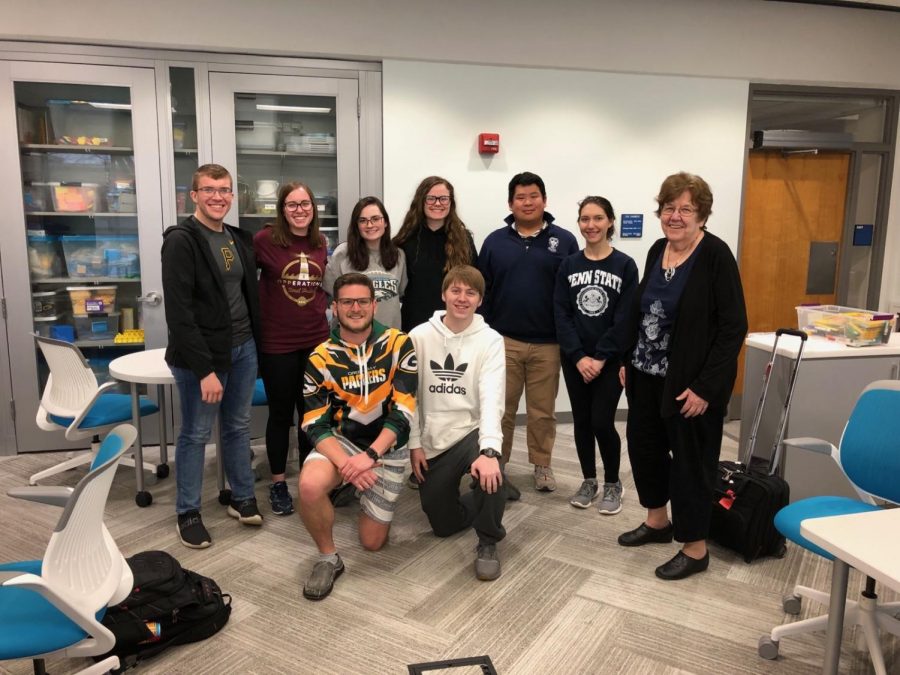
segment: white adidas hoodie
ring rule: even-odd
[[[416,413],[410,428],[409,448],[423,448],[428,459],[441,454],[475,429],[479,429],[479,448],[501,450],[502,442],[501,420],[505,403],[505,350],[502,336],[487,325],[481,315],[476,314],[471,325],[461,333],[453,333],[443,322],[444,310],[438,310],[428,322],[415,327],[409,334],[415,346],[418,368],[418,383]]]

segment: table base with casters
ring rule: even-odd
[[[168,464],[167,416],[166,405],[166,388],[175,384],[175,380],[164,358],[165,348],[137,352],[114,359],[109,365],[110,375],[120,381],[129,383],[131,394],[133,423],[137,430],[137,437],[134,448],[137,466],[143,462],[143,444],[139,406],[139,390],[139,384],[156,385],[159,403],[159,423],[160,463],[156,469],[156,474],[159,479],[167,478],[170,472]],[[143,472],[136,469],[137,492],[134,500],[139,507],[148,507],[152,502],[152,494],[145,489]]]

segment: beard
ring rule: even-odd
[[[352,334],[361,334],[370,330],[373,322],[373,316],[370,316],[366,322],[360,326],[353,326],[339,314],[338,317],[339,324],[342,330]]]

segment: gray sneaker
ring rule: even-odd
[[[572,506],[583,509],[587,509],[599,494],[599,485],[597,479],[585,479],[576,493],[570,498],[569,502]]]
[[[619,513],[622,508],[622,501],[624,490],[621,481],[614,483],[604,483],[602,500],[598,508],[599,513],[606,515],[613,515]]]
[[[496,549],[496,544],[483,544],[479,543],[476,550],[475,570],[476,578],[480,580],[495,580],[501,575],[501,568]]]
[[[335,581],[343,572],[345,568],[342,560],[338,554],[338,559],[336,564],[322,560],[318,561],[314,566],[303,588],[303,596],[308,599],[316,601],[321,600],[328,596],[332,590]]]
[[[535,465],[534,470],[535,491],[551,492],[556,490],[557,486],[555,478],[552,469],[548,466]]]

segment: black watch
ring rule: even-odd
[[[378,462],[381,458],[379,454],[370,446],[365,449],[365,453],[368,457],[372,459],[373,462]]]
[[[496,450],[492,448],[485,448],[480,451],[480,454],[489,458],[500,459],[502,454]]]

